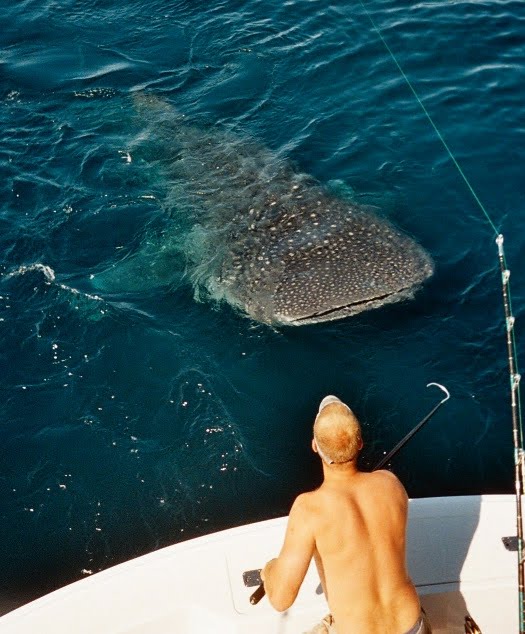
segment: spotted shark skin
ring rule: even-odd
[[[433,262],[419,245],[392,225],[372,212],[331,196],[319,186],[294,183],[287,195],[270,195],[258,210],[252,207],[248,212],[254,218],[247,230],[247,237],[236,234],[222,262],[220,275],[216,283],[222,285],[225,297],[255,319],[265,323],[299,325],[339,319],[401,300],[412,298],[416,290],[433,272]],[[267,212],[273,205],[275,212]]]
[[[272,325],[300,325],[335,320],[412,297],[421,284],[433,274],[433,263],[429,255],[412,239],[369,208],[336,197],[310,177],[295,170],[287,160],[254,141],[215,129],[203,129],[187,123],[184,116],[170,114],[170,106],[153,97],[140,95],[137,101],[139,109],[148,112],[156,132],[170,148],[168,175],[179,201],[183,195],[186,216],[191,218],[193,224],[184,243],[187,270],[198,296],[227,301],[255,320]]]

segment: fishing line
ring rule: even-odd
[[[364,11],[372,25],[404,79],[427,118],[464,181],[479,207],[485,216],[496,236],[499,232],[491,218],[462,169],[437,126],[419,96],[382,34],[380,30],[369,13],[361,0],[359,0]]]
[[[375,22],[364,4],[363,0],[359,0],[361,7],[368,18],[374,30],[378,35],[390,56],[420,106],[474,199],[496,236],[502,284],[503,301],[505,316],[511,390],[511,404],[514,450],[516,506],[517,517],[518,556],[519,616],[519,628],[520,634],[525,634],[525,575],[523,545],[523,526],[521,508],[521,498],[523,487],[524,466],[523,429],[520,387],[520,377],[517,360],[517,348],[514,325],[515,321],[512,311],[512,303],[509,279],[510,271],[507,265],[503,245],[503,238],[458,162],[431,116]]]

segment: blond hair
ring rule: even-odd
[[[313,429],[314,438],[321,457],[326,463],[345,463],[354,460],[357,456],[362,446],[362,440],[360,423],[349,407],[340,401],[330,403],[323,407],[316,418]]]

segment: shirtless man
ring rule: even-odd
[[[324,479],[318,490],[298,495],[290,512],[284,544],[278,557],[268,562],[261,573],[267,595],[273,607],[282,612],[293,604],[313,556],[331,612],[311,633],[364,634],[430,634],[431,628],[421,609],[418,596],[406,570],[405,550],[408,498],[403,486],[391,472],[382,470],[369,473],[359,471],[356,464],[357,457],[363,446],[359,422],[350,409],[335,396],[328,396],[321,402],[313,430],[312,448],[322,459]]]

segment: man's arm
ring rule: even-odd
[[[315,548],[315,540],[313,531],[311,514],[308,510],[308,495],[302,494],[296,499],[290,511],[284,543],[278,558],[268,562],[262,571],[261,575],[269,601],[276,610],[281,611],[287,610],[294,602],[307,571]]]

